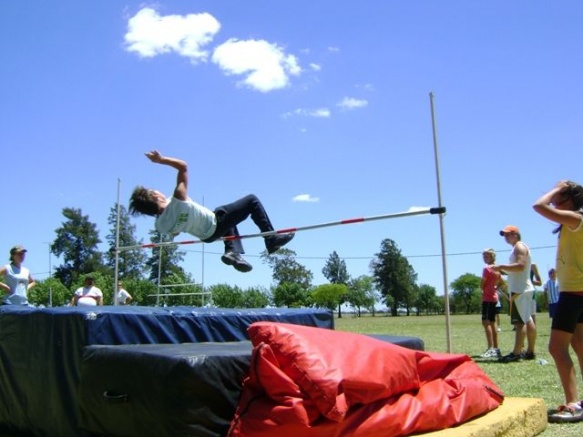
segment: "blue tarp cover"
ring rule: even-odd
[[[248,340],[246,329],[252,323],[258,321],[274,321],[333,329],[333,317],[331,311],[314,309],[220,309],[181,307],[162,308],[129,306],[39,308],[8,306],[0,306],[0,429],[38,436],[78,437],[84,435],[79,429],[78,399],[77,395],[80,378],[80,365],[84,347],[88,345],[153,344],[166,343],[220,342]]]

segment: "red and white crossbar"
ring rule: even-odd
[[[359,223],[370,221],[380,220],[427,214],[441,214],[446,212],[445,206],[425,209],[373,216],[348,219],[306,226],[281,229],[272,231],[236,236],[228,236],[217,239],[223,241],[236,240],[263,237],[267,237],[280,234],[285,234],[317,229],[341,225]],[[185,240],[187,241],[154,243],[138,245],[119,247],[118,251],[169,246],[204,243],[200,240]]]

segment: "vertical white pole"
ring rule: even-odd
[[[113,306],[117,305],[117,301],[115,297],[118,287],[119,263],[119,249],[120,227],[120,212],[121,208],[120,201],[120,193],[121,181],[118,177],[117,186],[117,193],[116,216],[116,234],[115,257],[114,279],[113,302]]]
[[[51,243],[47,243],[48,245],[49,266],[49,278],[52,278],[52,266],[51,247]],[[49,307],[52,307],[52,288],[53,287],[49,286]]]
[[[205,260],[205,245],[203,242],[202,247],[202,264],[201,269],[202,267],[201,280],[201,306],[204,307],[205,303],[204,284],[204,280]],[[204,205],[204,197],[203,195],[202,201],[203,207]]]
[[[161,281],[161,277],[162,257],[162,252],[163,248],[164,247],[160,246],[158,248],[159,252],[158,267],[158,284],[157,289],[156,306],[159,306],[160,304]],[[161,233],[160,236],[159,242],[162,243],[163,241],[163,236]]]
[[[451,328],[450,313],[447,270],[444,221],[444,213],[439,213],[441,241],[443,279],[446,323],[447,352],[452,353],[451,334]],[[441,179],[437,134],[434,104],[434,96],[432,92],[429,93],[431,111],[432,127],[434,150],[437,185],[438,205],[441,209],[442,205]]]

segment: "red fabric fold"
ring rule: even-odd
[[[249,376],[245,379],[243,392],[229,432],[230,436],[275,436],[279,437],[314,436],[349,436],[360,437],[378,435],[401,436],[455,426],[494,409],[502,402],[503,393],[467,355],[429,353],[410,350],[362,335],[303,326],[268,322],[258,322],[251,325],[248,331],[254,347]]]

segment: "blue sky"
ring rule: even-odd
[[[152,164],[142,154],[151,149],[188,160],[191,169],[190,196],[212,208],[252,192],[262,199],[277,229],[438,205],[428,94],[435,94],[441,165],[449,282],[467,272],[481,274],[481,250],[493,246],[506,261],[509,249],[497,232],[508,223],[519,226],[537,264],[545,271],[554,264],[556,237],[550,234],[554,225],[532,212],[532,202],[561,178],[582,182],[580,158],[583,135],[582,82],[583,4],[579,1],[361,1],[168,1],[156,3],[85,0],[34,1],[6,0],[0,2],[0,146],[2,151],[3,201],[0,246],[6,254],[15,243],[28,247],[27,265],[38,278],[45,278],[49,265],[48,247],[63,219],[62,207],[78,207],[97,224],[103,241],[108,232],[107,217],[116,200],[118,177],[125,206],[134,186],[141,183],[171,194],[174,178],[173,170]],[[368,264],[384,238],[393,238],[418,273],[419,282],[432,285],[443,294],[438,216],[417,216],[299,233],[289,247],[297,252],[298,260],[314,272],[314,284],[326,282],[320,271],[332,250],[345,258],[351,275],[369,274]],[[257,258],[263,247],[259,239],[244,242],[253,271],[243,275],[220,263],[221,243],[205,246],[204,284],[225,282],[243,287],[271,284],[270,270]],[[184,267],[200,280],[202,276],[201,245],[183,246],[189,252]],[[153,223],[149,217],[134,220],[144,241]],[[241,224],[241,233],[256,232],[252,222]]]

